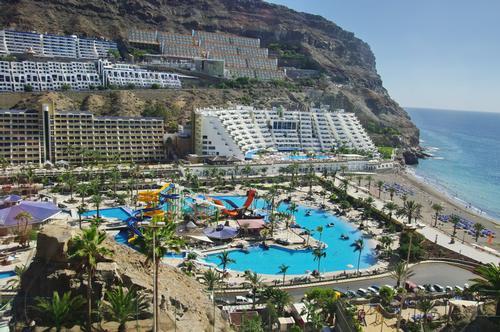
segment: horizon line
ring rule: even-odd
[[[402,106],[404,110],[409,109],[413,109],[432,110],[444,111],[461,112],[481,113],[495,113],[499,114],[500,110],[498,111],[490,111],[480,110],[460,109],[453,109],[447,108],[433,107],[413,106]]]

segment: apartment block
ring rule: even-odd
[[[181,82],[178,75],[173,73],[146,70],[134,65],[126,64],[113,64],[108,61],[103,61],[99,60],[99,71],[102,75],[104,84],[107,85],[126,86],[132,84],[137,87],[148,88],[155,84],[162,88],[181,88]]]
[[[213,155],[232,156],[243,160],[247,154],[260,150],[267,149],[278,151],[313,150],[317,151],[326,150],[342,146],[361,150],[375,152],[375,146],[355,115],[341,110],[330,110],[326,108],[312,108],[306,111],[296,110],[286,110],[282,108],[258,109],[248,106],[235,106],[227,109],[214,108],[196,109],[194,116],[194,152],[199,155]]]
[[[6,29],[0,31],[0,54],[21,54],[28,53],[38,57],[78,59],[84,59],[95,60],[108,57],[109,50],[118,50],[116,42],[101,39],[83,38],[73,35],[66,36],[50,34],[41,34],[34,32],[24,32]]]
[[[207,59],[220,60],[224,61],[225,69],[225,77],[230,78],[246,77],[266,80],[273,79],[283,79],[285,76],[284,71],[278,68],[277,59],[269,58],[269,53],[267,48],[260,47],[260,39],[256,38],[251,38],[222,33],[216,33],[193,30],[191,34],[183,34],[164,32],[133,29],[129,31],[128,38],[129,42],[142,45],[153,45],[158,46],[162,54],[173,58],[196,59]]]
[[[8,110],[0,110],[0,158],[5,158],[15,164],[54,162],[63,160],[75,163],[79,163],[98,158],[104,161],[121,161],[154,162],[164,159],[163,139],[164,131],[164,120],[159,118],[147,118],[96,116],[89,112],[77,111],[57,111],[51,105],[45,104],[40,111]]]

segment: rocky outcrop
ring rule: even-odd
[[[389,144],[409,147],[418,145],[418,131],[402,108],[392,100],[382,85],[382,81],[376,70],[375,58],[368,44],[355,37],[353,33],[347,31],[320,16],[296,12],[285,7],[258,0],[207,0],[199,1],[118,0],[101,1],[97,0],[46,0],[42,2],[31,0],[20,0],[3,3],[0,15],[0,25],[27,30],[37,30],[46,32],[100,36],[124,40],[127,30],[131,27],[189,33],[193,29],[233,33],[245,36],[260,38],[264,46],[277,45],[279,61],[285,65],[303,58],[302,65],[319,70],[325,74],[329,82],[326,89],[334,93],[342,92],[351,108],[361,116],[365,125],[374,123],[372,134],[380,144]],[[399,132],[395,135],[385,138],[385,128],[393,128]],[[297,55],[291,59],[285,55],[291,52],[279,52],[281,50],[290,50]],[[127,42],[122,42],[120,47],[125,48]],[[279,98],[287,94],[275,95]],[[204,94],[201,89],[196,92]],[[255,101],[260,102],[259,95]]]
[[[38,236],[37,245],[37,254],[25,273],[21,281],[21,287],[14,301],[14,316],[19,321],[25,321],[25,307],[28,320],[34,319],[43,325],[44,319],[32,309],[36,297],[51,297],[54,291],[63,292],[71,291],[73,295],[81,295],[85,297],[87,286],[85,273],[78,264],[68,259],[67,250],[71,237],[78,232],[68,227],[50,224],[45,226]],[[164,309],[160,310],[160,326],[162,331],[169,331],[174,329],[174,318],[179,331],[212,331],[213,311],[213,306],[206,293],[198,283],[173,267],[167,266],[161,266],[159,273],[159,294],[165,296],[167,301]],[[105,241],[105,246],[113,253],[109,260],[102,260],[98,262],[95,276],[92,286],[94,306],[96,309],[98,301],[103,299],[105,291],[120,284],[129,289],[134,288],[145,295],[150,301],[152,297],[152,274],[150,270],[144,263],[144,256],[127,247],[118,244],[110,238]],[[229,327],[221,315],[220,311],[216,309],[216,331],[230,331]],[[152,307],[149,312],[139,317],[141,326],[146,330],[150,329]],[[113,327],[111,323],[104,323],[104,326]],[[173,313],[177,312],[176,319]]]

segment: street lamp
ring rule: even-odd
[[[158,270],[157,272],[156,255],[156,232],[158,228],[165,226],[165,222],[157,222],[143,221],[138,224],[144,227],[152,229],[153,237],[153,295],[153,332],[158,332],[158,310],[157,287],[156,283]]]
[[[401,302],[398,314],[397,321],[396,331],[399,331],[404,303],[406,299],[406,292],[405,288],[407,279],[408,269],[412,244],[413,235],[416,229],[415,225],[410,224],[406,224],[404,227],[404,231],[408,233],[409,235],[409,240],[408,251],[406,260],[405,273],[404,273],[402,282],[403,286],[403,291],[401,297]]]

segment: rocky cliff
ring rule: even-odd
[[[320,16],[296,12],[285,7],[258,0],[48,0],[41,1],[29,0],[3,1],[0,17],[0,25],[21,29],[58,33],[77,34],[123,39],[129,27],[181,32],[188,32],[192,29],[225,32],[260,38],[263,46],[272,46],[282,64],[294,63],[308,67],[318,69],[326,75],[328,82],[318,87],[322,94],[343,99],[345,107],[358,113],[378,141],[395,145],[418,146],[418,130],[411,122],[405,111],[388,95],[376,70],[375,58],[368,45],[353,34]],[[324,101],[320,98],[305,101]],[[204,91],[200,90],[198,94],[203,95]]]
[[[33,307],[36,297],[51,297],[54,291],[63,292],[71,291],[72,295],[81,295],[85,297],[87,286],[85,272],[73,261],[68,259],[67,251],[70,240],[79,230],[64,225],[50,224],[45,226],[38,236],[36,256],[22,277],[20,289],[14,301],[14,316],[16,321],[21,322],[35,320],[38,327],[48,323]],[[220,310],[212,306],[207,294],[195,280],[186,276],[179,270],[162,264],[159,273],[159,296],[165,296],[166,302],[160,309],[160,330],[173,332],[176,327],[178,331],[213,331],[212,324],[215,312],[216,324],[216,331],[231,331],[226,321],[222,318]],[[152,273],[144,263],[144,256],[127,247],[118,244],[110,238],[105,240],[105,245],[112,253],[110,257],[99,259],[92,287],[94,308],[98,308],[98,304],[103,298],[106,291],[120,284],[129,289],[133,288],[145,295],[150,304],[152,300]],[[135,330],[137,322],[141,331],[150,330],[152,323],[151,315],[152,309],[151,303],[148,311],[126,324],[130,330]],[[102,310],[98,309],[93,319],[102,321],[94,326],[95,330],[117,331],[117,323],[109,322],[103,315]],[[73,323],[83,323],[85,314],[74,312]],[[72,331],[81,330],[75,326]]]

